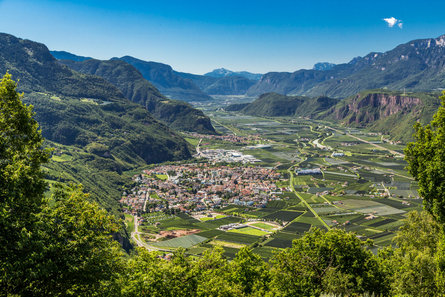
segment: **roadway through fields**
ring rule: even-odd
[[[140,239],[140,233],[138,230],[138,218],[135,214],[134,217],[134,230],[131,234],[131,238],[135,241],[138,247],[142,247],[149,251],[160,251],[161,249],[156,248],[147,244]]]
[[[388,151],[394,155],[396,155],[400,156],[404,158],[406,156],[403,154],[398,152],[384,147],[366,140],[360,138],[349,133],[344,132],[326,125],[325,126],[325,127],[341,134],[345,133],[345,135],[346,135],[353,138],[378,148],[384,150]]]
[[[290,176],[289,180],[291,189],[296,195],[305,205],[314,215],[327,229],[328,230],[330,230],[330,228],[324,220],[319,216],[317,212],[315,212],[308,202],[295,190],[294,185],[294,173],[292,168],[291,166],[288,170]]]

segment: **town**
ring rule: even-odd
[[[278,188],[275,182],[283,177],[274,170],[260,167],[215,165],[204,163],[200,164],[166,165],[147,170],[133,178],[139,184],[129,193],[124,192],[121,201],[126,213],[136,214],[169,210],[185,212],[209,210],[217,209],[232,204],[260,208],[265,206],[270,201],[279,199],[282,189]]]

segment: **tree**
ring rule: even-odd
[[[415,128],[414,142],[409,143],[405,151],[406,156],[405,158],[408,163],[408,170],[418,183],[420,196],[424,199],[424,207],[429,212],[441,223],[445,223],[445,172],[444,168],[445,160],[445,90],[441,98],[442,103],[430,124],[423,126],[419,123],[416,123]]]
[[[122,255],[118,244],[112,241],[111,233],[116,232],[119,226],[118,222],[95,204],[87,201],[87,195],[82,192],[82,187],[55,186],[51,200],[43,197],[47,187],[41,165],[48,161],[49,152],[42,148],[43,140],[36,121],[32,117],[32,106],[26,106],[21,101],[21,96],[16,91],[16,84],[7,73],[0,82],[0,295],[42,296],[97,295],[109,296],[118,291],[116,280],[119,272],[122,268]]]
[[[35,252],[30,256],[35,263],[27,275],[21,278],[28,287],[21,288],[24,295],[58,296],[107,296],[114,295],[118,290],[118,279],[124,266],[122,250],[118,243],[112,240],[111,235],[119,230],[120,226],[115,217],[109,214],[96,204],[87,201],[88,195],[83,193],[82,186],[73,186],[55,185],[52,196],[49,201],[38,215],[39,219],[37,233],[33,237]]]
[[[21,101],[21,97],[16,90],[17,84],[11,79],[11,75],[7,74],[0,80],[0,255],[0,291],[7,292],[15,287],[22,277],[24,267],[29,265],[27,256],[32,253],[32,245],[31,236],[37,221],[37,215],[41,210],[43,202],[43,194],[46,188],[46,184],[43,178],[43,173],[40,165],[48,160],[49,153],[42,148],[43,139],[39,130],[37,122],[32,118],[32,106],[26,106]]]
[[[231,282],[231,267],[228,261],[223,256],[224,251],[222,247],[217,246],[211,250],[205,251],[200,259],[197,260],[193,268],[197,271],[196,273],[198,281],[197,290],[197,296],[215,296],[228,297],[243,296],[243,287],[238,283]]]
[[[124,275],[122,280],[123,286],[123,296],[151,296],[155,297],[182,296],[196,296],[196,289],[197,281],[193,264],[190,258],[185,257],[183,250],[179,250],[173,255],[171,260],[167,261],[159,258],[157,252],[151,252],[139,248],[137,256],[129,261],[126,275]]]
[[[389,247],[379,252],[382,267],[387,271],[389,281],[391,285],[391,291],[392,295],[403,296],[442,296],[437,293],[441,291],[436,280],[439,272],[438,267],[439,255],[440,226],[427,211],[421,212],[410,212],[404,224],[397,233],[394,239],[397,248]]]
[[[269,289],[270,276],[268,267],[266,264],[258,254],[253,253],[252,249],[246,247],[242,247],[230,264],[231,274],[231,282],[239,286],[244,294],[247,296],[263,296]]]
[[[328,293],[340,295],[362,294],[366,293],[378,295],[385,295],[388,289],[384,284],[384,275],[371,251],[366,248],[367,243],[358,239],[354,233],[349,233],[339,229],[333,229],[326,232],[315,228],[299,239],[294,240],[292,247],[276,255],[272,261],[273,286],[280,296],[319,296],[323,293]]]

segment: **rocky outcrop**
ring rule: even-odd
[[[359,94],[354,97],[349,103],[337,109],[335,113],[336,120],[343,120],[349,116],[348,123],[353,123],[364,125],[374,122],[382,118],[401,113],[409,113],[417,106],[421,104],[421,100],[418,98],[400,95],[391,95],[380,93],[370,93],[363,97]]]

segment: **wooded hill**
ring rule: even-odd
[[[92,59],[77,62],[70,60],[60,60],[61,63],[78,72],[88,74],[99,76],[111,83],[115,86],[124,94],[126,98],[145,107],[157,119],[164,122],[174,129],[179,130],[196,132],[206,134],[212,134],[216,133],[208,117],[203,114],[203,112],[194,108],[189,104],[182,101],[169,99],[160,93],[158,89],[145,79],[139,71],[131,65],[124,61],[118,60],[113,60],[103,61]]]

